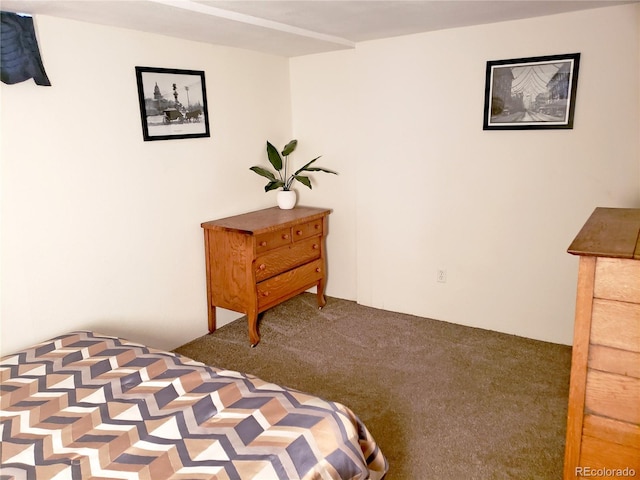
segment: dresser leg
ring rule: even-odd
[[[248,323],[248,330],[250,343],[252,348],[256,346],[260,342],[260,337],[258,327],[258,323],[259,315],[257,311],[247,313]]]
[[[322,309],[326,304],[326,299],[324,295],[324,283],[325,285],[324,279],[322,279],[318,282],[317,287],[317,297],[318,309]]]
[[[216,329],[216,308],[213,304],[209,307],[208,318],[208,329],[210,334],[213,333]]]

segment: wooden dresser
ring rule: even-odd
[[[596,208],[569,248],[569,253],[580,256],[567,425],[564,472],[564,480],[587,477],[608,478],[640,477],[640,209]]]
[[[258,328],[258,314],[317,285],[317,300],[319,308],[325,305],[324,291],[326,276],[325,239],[327,232],[328,209],[299,206],[288,211],[275,207],[203,223],[205,246],[209,333],[216,330],[216,306],[246,314],[248,318],[248,329],[251,346],[256,346],[260,339]]]

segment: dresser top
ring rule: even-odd
[[[631,259],[640,259],[640,209],[614,208],[597,207],[569,247],[568,252],[575,255],[598,256]]]
[[[253,234],[258,234],[297,224],[315,220],[329,214],[332,210],[324,208],[299,206],[292,209],[286,210],[274,207],[202,223],[201,226],[205,229],[236,231]]]

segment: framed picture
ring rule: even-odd
[[[528,129],[555,129],[560,128],[569,129],[573,128],[573,122],[579,65],[580,53],[493,61],[487,61],[483,126],[483,130]]]
[[[144,142],[145,141],[206,137],[210,136],[204,71],[145,67],[135,66]]]

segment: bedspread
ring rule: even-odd
[[[1,478],[32,479],[107,479],[305,479],[382,479],[388,467],[386,460],[365,426],[352,411],[343,405],[263,381],[255,376],[208,366],[177,354],[158,350],[122,339],[84,331],[63,335],[20,352],[3,357],[0,364],[1,384],[0,392]]]

